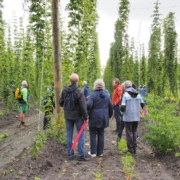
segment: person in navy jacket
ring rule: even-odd
[[[105,91],[105,84],[102,79],[97,79],[94,83],[94,92],[91,93],[89,98],[87,102],[87,108],[89,115],[89,123],[90,143],[90,152],[88,152],[89,155],[93,157],[98,156],[103,156],[104,144],[104,128],[107,128],[109,125],[109,120],[112,116],[113,112],[113,105],[110,98],[106,92]],[[97,138],[97,143],[96,141]]]

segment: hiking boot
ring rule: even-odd
[[[140,137],[141,136],[137,135],[136,139],[137,141]]]
[[[91,152],[89,150],[88,155],[90,155],[92,157],[96,157],[96,154],[91,154]]]
[[[134,150],[133,152],[128,150],[126,150],[122,152],[125,154],[129,153],[133,154],[131,155],[135,154]]]
[[[89,161],[89,158],[88,158],[84,156],[80,156],[79,158],[78,156],[78,161]]]
[[[97,156],[102,157],[103,157],[103,154],[101,154]]]

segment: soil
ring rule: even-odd
[[[58,143],[53,139],[51,138],[46,142],[41,154],[35,157],[30,154],[24,155],[24,154],[33,144],[35,140],[35,135],[37,128],[41,129],[42,125],[42,120],[43,114],[38,114],[36,110],[34,109],[31,116],[26,115],[26,120],[30,125],[19,129],[19,122],[14,112],[10,113],[7,121],[7,115],[0,116],[0,134],[7,133],[11,135],[0,142],[0,179],[5,180],[13,180],[17,179],[22,180],[34,180],[39,178],[42,180],[68,180],[72,179],[83,180],[91,180],[101,176],[103,180],[115,180],[126,179],[123,170],[123,166],[121,163],[121,156],[115,142],[117,135],[112,131],[115,127],[115,120],[111,121],[109,126],[105,131],[105,141],[104,156],[100,158],[96,157],[92,158],[87,155],[91,160],[87,162],[81,162],[77,160],[77,145],[75,151],[76,155],[74,160],[68,160],[66,151],[66,147]],[[137,177],[131,179],[138,180],[176,180],[180,179],[180,158],[176,158],[173,152],[165,156],[161,156],[153,152],[148,143],[143,141],[142,138],[143,134],[147,132],[144,121],[141,121],[138,128],[138,133],[140,137],[138,141],[138,148],[137,153],[134,157],[136,164],[134,173]],[[87,128],[85,130],[86,138],[85,149],[87,154],[89,150],[89,134]],[[14,123],[9,124],[9,120]],[[125,138],[124,133],[122,138]]]

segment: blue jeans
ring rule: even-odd
[[[76,126],[77,131],[78,133],[80,129],[83,124],[84,121],[82,119],[78,120],[67,120],[66,118],[66,134],[67,150],[68,156],[71,160],[74,156],[74,150],[71,151],[71,150],[73,135],[74,123]],[[84,157],[84,150],[85,140],[85,136],[84,131],[83,131],[79,139],[78,144],[78,156],[80,157]]]
[[[121,121],[119,109],[119,105],[114,105],[114,110],[116,122],[116,130],[118,131],[119,130]]]
[[[90,139],[91,154],[95,154],[99,155],[103,154],[104,146],[104,128],[101,128],[89,127]]]

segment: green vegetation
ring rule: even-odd
[[[94,172],[93,175],[95,178],[95,180],[103,180],[103,174],[105,173]]]
[[[4,134],[0,135],[0,141],[5,138],[9,137],[10,135],[6,133],[7,134]]]
[[[124,173],[127,180],[131,180],[130,179],[137,176],[134,172],[135,168],[135,161],[133,157],[130,153],[124,154],[123,151],[127,150],[127,148],[126,141],[123,139],[121,139],[118,143],[118,148],[120,152],[121,156],[121,160],[120,160],[123,166],[123,173]]]
[[[4,177],[9,173],[15,172],[14,171],[14,169],[9,169],[11,170],[4,170],[2,174],[3,178]]]
[[[157,97],[155,98],[151,95],[152,96],[149,95],[147,100],[148,102],[148,111],[149,113],[147,117],[149,119],[146,124],[149,131],[150,132],[143,137],[150,142],[150,143],[159,153],[166,154],[171,151],[180,148],[180,133],[179,135],[180,130],[179,123],[180,107],[179,107],[177,102],[164,98]]]
[[[35,144],[31,149],[30,151],[32,154],[37,156],[38,154],[42,152],[43,151],[41,151],[44,146],[44,142],[46,141],[48,137],[47,134],[42,133],[41,131],[37,131],[36,133],[36,137]]]

